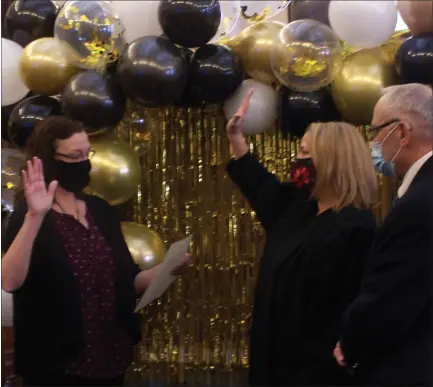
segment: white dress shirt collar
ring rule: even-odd
[[[418,172],[427,161],[431,157],[432,157],[433,152],[431,151],[416,161],[409,169],[403,179],[403,181],[401,185],[398,190],[397,194],[398,198],[401,198],[406,193]]]

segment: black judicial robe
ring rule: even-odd
[[[308,190],[298,188],[291,184],[282,184],[260,164],[256,157],[249,153],[243,157],[228,164],[227,171],[254,209],[266,232],[267,240],[260,266],[255,295],[251,334],[250,369],[249,382],[253,386],[346,385],[350,382],[346,371],[338,366],[333,357],[333,350],[339,339],[342,313],[358,293],[364,265],[376,228],[374,216],[371,211],[363,211],[349,207],[338,212],[329,210],[318,216],[317,202],[311,198]]]

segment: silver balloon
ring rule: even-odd
[[[14,206],[15,196],[20,185],[21,179],[21,168],[25,160],[25,156],[23,152],[15,149],[5,148],[7,149],[2,149],[1,156],[1,180],[2,184],[1,195],[1,203],[3,211],[13,212]]]

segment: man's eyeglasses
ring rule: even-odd
[[[401,121],[400,119],[392,119],[380,125],[372,126],[369,128],[367,130],[368,135],[369,139],[372,139],[378,135],[381,130],[387,127],[392,124],[397,123]]]
[[[55,153],[59,156],[75,161],[79,161],[85,159],[92,159],[96,152],[93,150],[89,150],[89,152],[87,153],[83,153],[81,152],[73,154],[69,154]]]

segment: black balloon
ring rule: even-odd
[[[9,7],[4,21],[5,27],[6,37],[24,47],[34,40],[45,37],[54,37],[54,24],[59,8],[52,0],[15,0]]]
[[[21,149],[25,147],[28,139],[32,133],[35,125],[47,117],[52,116],[61,115],[61,106],[59,100],[45,96],[35,96],[24,100],[17,104],[10,115],[8,129],[8,134],[12,143]]]
[[[118,60],[117,61],[110,63],[107,64],[105,70],[108,74],[114,77],[116,77],[117,72]]]
[[[210,44],[199,48],[193,55],[191,59],[190,70],[190,77],[191,91],[198,100],[215,103],[222,102],[228,98],[237,89],[244,79],[244,73],[240,58],[236,54],[226,47],[219,45]]]
[[[66,87],[60,99],[64,114],[71,119],[81,121],[89,133],[103,129],[110,129],[115,127],[123,117],[126,105],[126,100],[119,85],[112,76],[95,71],[85,71],[74,76]]]
[[[320,22],[330,26],[328,12],[330,0],[296,0],[291,3],[290,13],[291,21],[294,21],[304,19],[312,19]]]
[[[180,48],[175,45],[165,38],[153,36],[139,38],[130,43],[126,50],[120,59],[117,70],[117,78],[126,96],[131,99],[147,107],[157,107],[170,105],[181,98],[186,86],[188,74],[188,64],[187,59]]]
[[[214,37],[218,30],[221,19],[221,8],[218,0],[161,0],[159,8],[159,21],[165,35],[170,40],[174,43],[184,47],[190,48],[199,47],[206,44]]]
[[[285,136],[302,137],[309,125],[315,122],[324,122],[337,121],[341,119],[340,115],[333,102],[332,97],[328,89],[326,88],[311,92],[302,92],[294,91],[282,86],[279,91],[280,103],[280,128]]]
[[[23,100],[35,95],[32,91],[28,91],[30,92],[21,100],[13,104],[1,107],[1,126],[3,129],[1,132],[1,138],[5,141],[10,142],[8,131],[8,125],[10,116],[14,108]]]
[[[16,104],[6,106],[2,106],[1,111],[1,126],[3,129],[1,132],[1,136],[2,140],[9,142],[10,142],[8,131],[7,129],[8,127],[9,118]]]
[[[424,35],[414,36],[404,42],[397,51],[395,60],[397,72],[400,78],[403,83],[419,83],[433,85],[433,34],[426,34]]]

